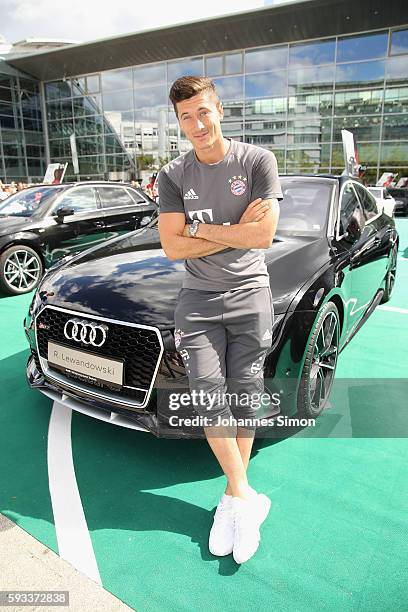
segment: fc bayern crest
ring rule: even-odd
[[[239,196],[243,195],[245,193],[247,186],[247,178],[240,175],[238,176],[234,176],[230,179],[229,180],[231,193],[234,195]]]

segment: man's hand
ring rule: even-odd
[[[262,200],[260,197],[249,204],[240,219],[239,224],[247,223],[256,222],[260,221],[264,216],[266,212],[270,209],[270,205],[268,200]]]

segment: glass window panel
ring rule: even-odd
[[[101,72],[102,90],[103,92],[110,91],[114,91],[126,89],[131,89],[133,85],[132,82],[132,69],[120,69],[122,70],[109,71]]]
[[[381,113],[382,100],[383,96],[383,90],[367,90],[363,91],[356,91],[336,92],[335,97],[335,115],[351,115],[360,113],[365,114]]]
[[[10,89],[12,88],[13,84],[11,77],[1,74],[0,77],[0,86],[2,87],[6,87]]]
[[[43,160],[27,158],[28,171],[28,175],[31,176],[44,176],[45,172],[45,165],[43,161]]]
[[[385,63],[382,59],[377,61],[361,62],[337,65],[336,72],[336,85],[338,89],[340,83],[342,87],[349,85],[355,86],[356,83],[360,83],[366,86],[370,83],[373,84],[378,84],[384,80],[385,68]]]
[[[25,175],[26,172],[24,159],[20,158],[12,158],[4,157],[5,170],[7,175],[12,176]]]
[[[109,208],[119,206],[133,206],[134,202],[133,200],[126,190],[126,189],[118,187],[98,187],[99,194],[101,200],[102,208]]]
[[[4,88],[0,88],[0,98],[1,100],[6,102],[13,103],[16,98],[16,93],[11,90]]]
[[[166,85],[166,67],[164,63],[150,65],[137,67],[133,69],[134,81],[134,87],[152,86],[155,85],[162,84]]]
[[[65,99],[63,100],[56,101],[47,104],[47,117],[49,120],[60,119],[67,117],[72,117],[73,113],[72,106],[72,99]]]
[[[23,157],[24,155],[24,151],[22,145],[18,143],[4,143],[3,141],[3,154],[6,156]]]
[[[103,154],[103,137],[95,135],[97,136],[88,137],[76,138],[77,150],[79,156],[94,155],[99,154]]]
[[[309,116],[289,120],[287,126],[287,144],[306,143],[312,143],[327,142],[331,140],[331,134],[332,122],[331,118],[324,118]]]
[[[71,97],[71,84],[69,79],[65,81],[56,81],[49,83],[45,83],[45,91],[47,100]]]
[[[87,93],[98,93],[100,90],[100,79],[98,74],[94,75],[90,75],[86,77],[86,89]]]
[[[235,99],[239,99],[243,97],[243,77],[239,76],[240,77],[227,77],[218,79],[214,79],[214,83],[216,87],[217,92],[221,100]]]
[[[181,76],[187,76],[192,75],[201,76],[203,73],[203,57],[197,58],[172,62],[168,62],[168,81],[169,85],[174,81]]]
[[[304,94],[296,96],[289,96],[288,101],[288,111],[289,115],[295,115],[304,116],[309,114],[321,116],[332,115],[332,94],[326,93],[316,93]]]
[[[295,165],[302,168],[311,170],[313,172],[322,165],[329,166],[330,152],[330,145],[325,145],[302,146],[294,147],[287,147],[287,165],[288,169]]]
[[[50,144],[50,155],[51,159],[63,157],[71,155],[70,141],[66,139],[58,140],[50,141],[49,146]]]
[[[223,58],[222,54],[217,56],[211,56],[205,58],[206,70],[206,75],[211,76],[219,76],[223,74]]]
[[[14,116],[14,107],[12,103],[2,102],[4,101],[0,100],[0,114],[5,115]]]
[[[105,150],[106,154],[110,154],[123,153],[123,147],[116,136],[114,135],[107,135],[109,136],[105,136]]]
[[[26,155],[29,157],[43,157],[45,153],[44,147],[42,147],[31,145],[26,145]]]
[[[335,43],[334,39],[329,41],[325,41],[303,44],[290,45],[289,50],[289,62],[290,66],[300,65],[307,66],[325,64],[334,62],[335,52]]]
[[[73,119],[68,119],[64,120],[51,122],[48,122],[48,132],[50,140],[54,138],[60,138],[64,136],[68,137],[74,132]]]
[[[356,184],[355,187],[356,191],[364,212],[367,221],[372,218],[378,214],[378,207],[375,198],[368,191],[358,184]]]
[[[23,122],[24,128],[25,130],[40,131],[42,130],[42,122],[40,118],[39,117],[37,118],[23,118]]]
[[[132,167],[131,163],[129,159],[126,155],[116,155],[114,156],[106,156],[107,171],[120,171],[129,169]]]
[[[382,33],[380,34],[372,34],[361,36],[356,36],[344,38],[338,40],[337,57],[337,62],[344,62],[358,60],[365,60],[383,57],[387,56],[388,34],[386,33]]]
[[[388,88],[385,90],[384,113],[393,113],[408,112],[408,87],[399,87],[397,88]]]
[[[286,95],[287,89],[287,71],[278,71],[276,72],[266,72],[262,74],[254,75],[247,75],[245,78],[245,94],[247,98],[278,96]]]
[[[0,127],[3,129],[15,129],[16,127],[16,122],[14,117],[8,116],[0,116]]]
[[[379,140],[380,136],[381,116],[382,115],[372,116],[358,115],[360,116],[351,116],[340,118],[334,118],[333,140],[336,141],[341,142],[341,130],[344,129],[351,131],[355,136],[358,144],[361,141],[374,141]]]
[[[275,144],[276,140],[272,134],[266,134],[268,133],[258,135],[254,134],[249,134],[245,133],[245,141],[246,143],[265,148],[273,148],[274,144]],[[277,142],[279,142],[279,138],[278,140]]]
[[[103,131],[103,118],[100,116],[96,116],[94,117],[87,117],[75,119],[75,132],[77,136],[83,136],[97,134],[101,134]]]
[[[91,157],[79,157],[79,167],[81,175],[90,175],[102,173],[105,171],[105,165],[103,156],[95,156]]]
[[[281,98],[258,99],[246,103],[245,115],[247,120],[269,118],[285,118],[287,113],[287,97],[279,97]]]
[[[23,133],[20,131],[3,129],[1,135],[3,143],[7,142],[8,143],[18,144],[22,144],[23,140]]]
[[[161,109],[155,108],[151,108],[147,107],[142,109],[135,109],[134,116],[135,122],[154,122],[158,123],[159,110]]]
[[[85,77],[76,77],[72,79],[71,78],[71,82],[72,92],[73,96],[78,96],[85,95],[86,93],[86,84]]]
[[[360,204],[351,183],[349,181],[346,185],[343,191],[340,209],[340,234],[343,234],[347,229],[350,223],[353,216],[358,210],[358,215],[360,220],[361,228],[364,224],[364,215]]]
[[[227,136],[238,136],[242,139],[243,133],[243,122],[227,122],[223,121],[222,126],[222,130],[224,135]]]
[[[242,52],[237,53],[233,53],[225,55],[225,74],[231,74],[242,73],[243,69],[242,68]]]
[[[101,98],[98,94],[93,96],[89,96],[79,97],[73,99],[73,110],[74,116],[79,117],[83,116],[99,114],[102,112],[101,107]]]
[[[224,117],[223,121],[226,122],[230,121],[234,121],[238,118],[241,118],[243,115],[243,103],[239,101],[233,102],[235,101],[228,101],[223,103]]]
[[[80,187],[74,189],[64,196],[60,202],[58,208],[68,208],[72,209],[76,212],[85,212],[97,209],[97,204],[95,190],[91,187]]]
[[[245,123],[245,140],[249,143],[262,146],[265,145],[274,145],[272,144],[284,145],[286,141],[286,121],[272,120],[267,121],[256,121]]]
[[[408,53],[408,29],[400,30],[392,32],[391,37],[392,35],[391,42],[391,55],[395,55],[399,54]]]
[[[357,143],[358,149],[359,158],[359,162],[363,165],[376,165],[378,160],[379,147],[379,143],[378,142],[374,143]],[[342,166],[344,169],[344,160],[343,149],[342,144],[333,144],[332,153],[332,166]]]
[[[383,125],[383,134],[382,138],[385,140],[404,140],[408,141],[408,114],[402,114],[400,115],[385,115]]]
[[[281,47],[274,47],[261,49],[250,51],[251,50],[245,52],[245,64],[247,73],[253,72],[268,71],[272,69],[287,68],[288,52],[288,46],[283,46]]]
[[[394,81],[400,81],[405,84],[408,77],[408,61],[406,57],[395,57],[387,59],[387,83]]]
[[[334,78],[334,66],[321,66],[323,67],[304,68],[294,69],[289,71],[289,80],[290,92],[300,91],[310,89],[332,89]]]
[[[131,89],[126,91],[118,91],[106,93],[103,93],[103,105],[104,111],[124,111],[133,109],[133,95]]]
[[[168,94],[164,82],[162,85],[145,88],[135,88],[134,93],[134,102],[135,108],[139,108],[155,106],[167,105],[168,99]]]

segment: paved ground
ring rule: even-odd
[[[2,589],[69,589],[72,609],[89,610],[131,608],[144,611],[207,609],[243,611],[253,607],[263,610],[368,610],[372,611],[405,610],[408,597],[406,570],[408,547],[406,511],[408,500],[406,484],[408,457],[405,390],[408,334],[408,219],[397,220],[401,238],[397,287],[391,302],[377,310],[340,357],[332,404],[315,432],[305,431],[284,440],[257,440],[249,472],[253,485],[270,496],[274,506],[263,530],[263,540],[257,555],[244,566],[237,566],[230,557],[218,560],[207,552],[207,538],[213,510],[224,483],[204,441],[158,440],[147,434],[118,428],[77,413],[64,413],[43,396],[28,389],[23,376],[27,352],[22,323],[30,296],[0,299],[1,370],[0,455],[2,470],[0,493],[1,564],[0,585]]]

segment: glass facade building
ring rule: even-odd
[[[70,151],[70,134],[75,133],[79,161],[80,178],[108,178],[119,172],[135,177],[153,161],[158,167],[192,147],[181,132],[167,96],[172,82],[181,75],[207,75],[213,79],[225,110],[223,135],[270,149],[275,153],[281,173],[341,172],[344,166],[340,130],[344,128],[354,132],[358,145],[360,162],[367,166],[366,179],[373,184],[384,171],[398,172],[399,176],[408,176],[408,26],[396,28],[316,40],[243,49],[164,61],[76,76],[44,83],[43,113],[47,128],[42,131],[37,84],[28,85],[17,78],[15,85],[7,85],[8,98],[0,102],[0,116],[3,171],[6,177],[16,175],[15,168],[30,176],[40,175],[45,163],[41,138],[42,132],[48,140],[50,162],[68,162],[67,179],[75,180]],[[7,127],[7,115],[3,109],[18,116],[14,131]],[[21,142],[6,143],[12,132]]]

